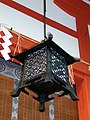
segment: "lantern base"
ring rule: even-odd
[[[70,94],[68,95],[70,95],[72,100],[78,100],[78,99],[75,93],[76,93],[75,90],[75,86],[76,88],[75,84],[73,88],[68,83],[61,80],[56,76],[52,74],[46,75],[48,74],[43,74],[39,76],[37,76],[37,77],[30,80],[25,81],[21,82],[23,81],[20,81],[17,87],[11,92],[11,96],[14,97],[18,97],[21,91],[28,95],[30,94],[25,90],[25,87],[34,92],[38,95],[40,99],[35,99],[38,100],[40,103],[41,97],[41,95],[45,95],[45,97],[42,97],[42,99],[47,98],[49,102],[50,99],[48,97],[49,95],[54,93],[56,92],[63,91],[61,90],[65,91],[60,95],[58,96],[60,97],[66,95]],[[45,102],[47,101],[45,100],[44,100]]]

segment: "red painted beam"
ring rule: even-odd
[[[55,4],[59,7],[63,9],[64,11],[73,16],[77,18],[78,17],[82,15],[83,16],[87,16],[90,22],[90,5],[89,5],[85,3],[81,0],[73,0],[75,1],[71,0],[55,0]]]
[[[25,14],[38,20],[41,22],[43,22],[43,15],[40,14],[26,7],[15,2],[11,0],[8,0],[4,1],[6,0],[1,0],[1,2],[19,11]],[[77,38],[77,32],[59,23],[54,21],[55,20],[52,20],[48,18],[46,19],[46,23],[52,27],[57,29],[70,35]]]
[[[90,19],[90,5],[86,3],[81,0],[73,0],[75,1],[69,0],[62,0],[65,2],[69,4],[80,14],[81,14],[81,11],[84,15],[85,13],[87,17],[88,16]]]

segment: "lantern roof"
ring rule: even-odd
[[[48,48],[52,48],[54,50],[58,52],[58,54],[59,54],[65,58],[67,65],[69,65],[75,62],[78,62],[79,60],[79,58],[72,57],[71,55],[70,55],[55,43],[54,41],[50,40],[48,40],[44,41],[46,42],[40,43],[37,45],[31,48],[26,50],[23,52],[19,54],[13,55],[10,56],[13,57],[19,61],[19,62],[24,63],[24,60],[28,58],[26,57],[31,53],[35,52],[40,49],[47,46]]]

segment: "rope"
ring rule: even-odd
[[[81,62],[87,65],[88,65],[88,71],[90,71],[90,62],[87,62],[82,59],[80,59],[80,63]]]
[[[18,50],[18,52],[21,53],[21,45],[20,34],[18,34],[18,38],[16,46],[14,50],[14,54],[13,52],[14,56],[16,53],[17,48]],[[12,58],[12,61],[14,61],[14,58]]]
[[[82,59],[80,59],[80,62],[84,63],[90,66],[90,62],[87,62]]]
[[[68,67],[69,79],[69,81],[72,88],[74,83],[75,84],[74,78],[74,74],[72,65],[69,65]]]

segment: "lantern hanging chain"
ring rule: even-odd
[[[44,13],[44,19],[43,17],[44,21],[44,39],[47,39],[46,34],[46,0],[43,1]]]

